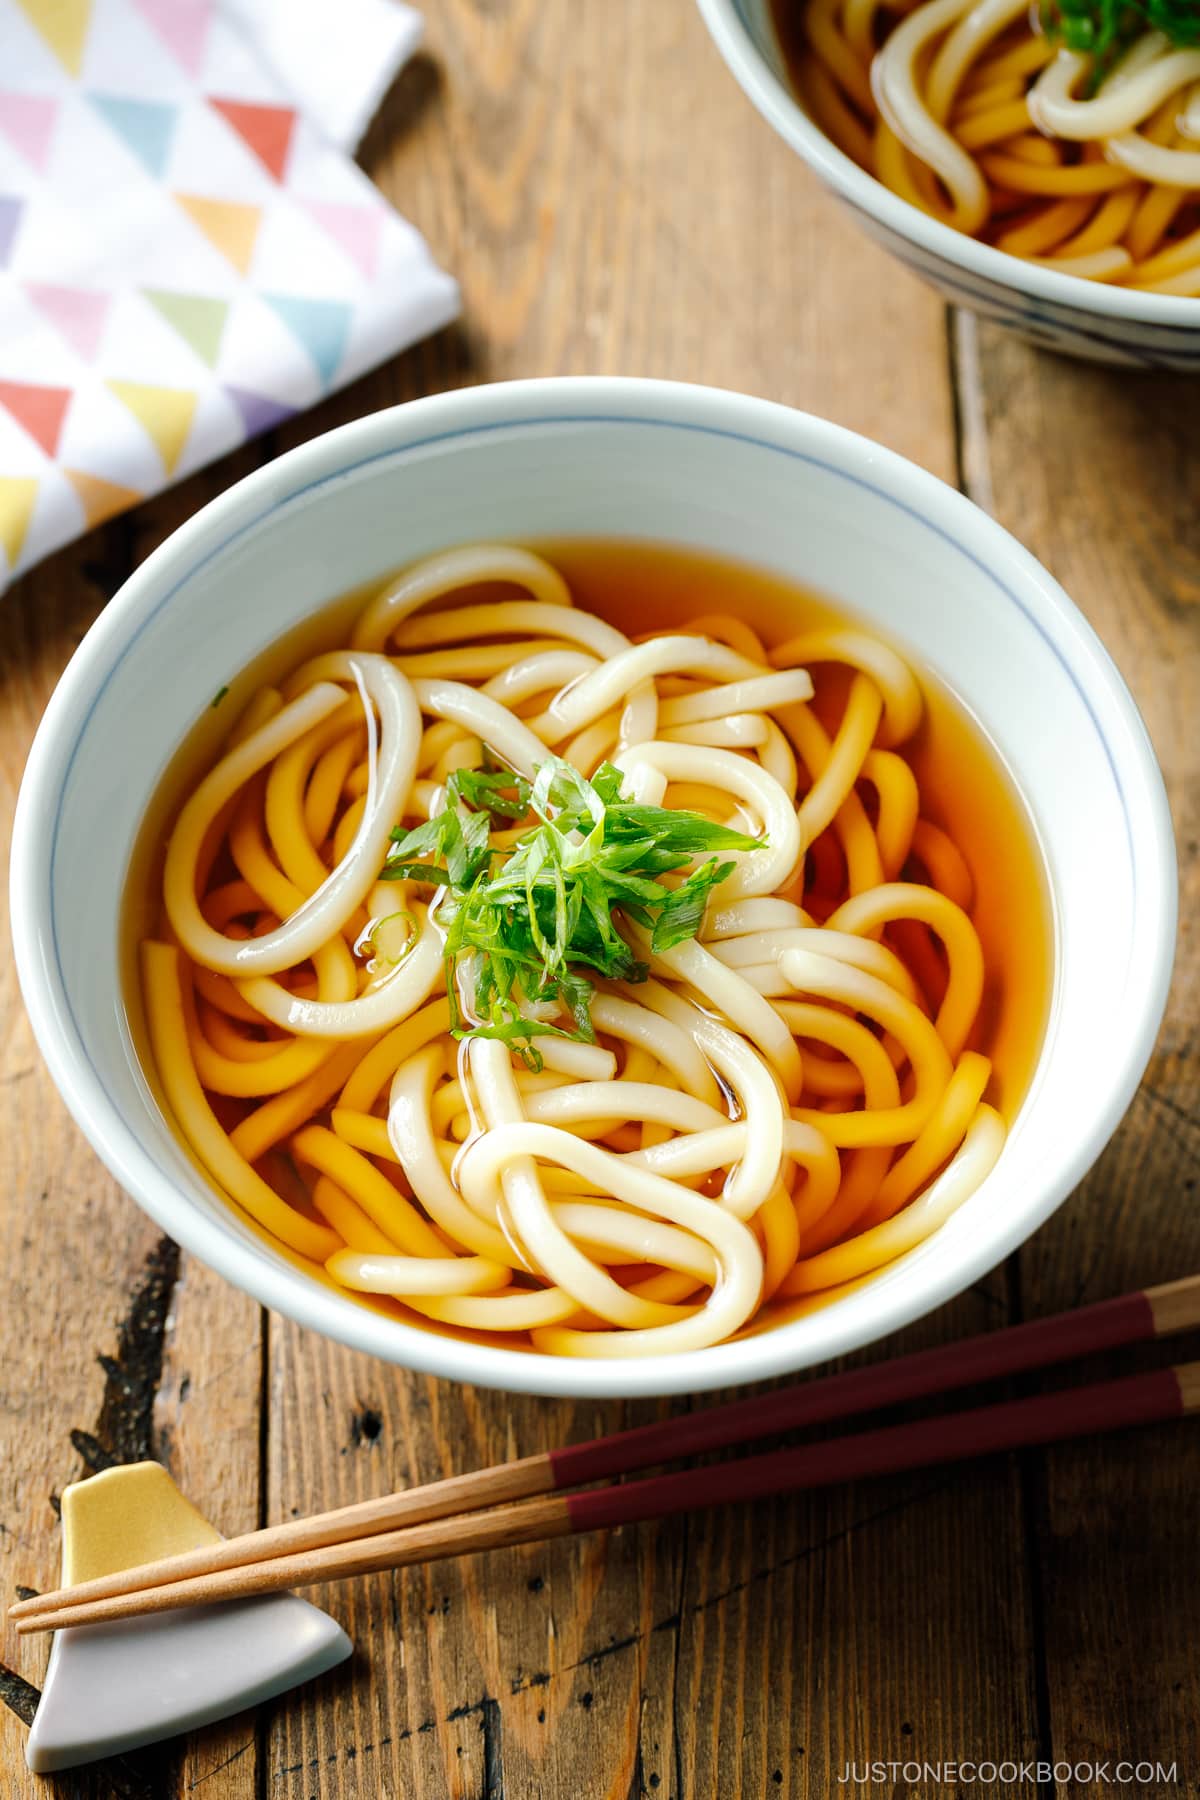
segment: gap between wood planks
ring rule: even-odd
[[[959,490],[990,516],[996,517],[986,411],[982,389],[977,316],[949,305],[945,310],[947,366],[953,416],[956,479]],[[1037,1449],[1016,1452],[1025,1581],[1028,1599],[1029,1639],[1034,1660],[1033,1706],[1039,1765],[1054,1768],[1052,1711],[1045,1639],[1045,1600],[1038,1549],[1038,1519],[1044,1512],[1044,1459]],[[1025,1322],[1018,1251],[1007,1257],[1004,1267],[1008,1304],[1008,1325]],[[1038,1783],[1038,1800],[1056,1800],[1053,1778]]]

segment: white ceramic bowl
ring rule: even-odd
[[[727,1386],[822,1362],[912,1320],[987,1272],[1051,1213],[1091,1165],[1129,1103],[1151,1048],[1167,992],[1174,937],[1174,852],[1162,782],[1137,710],[1098,640],[1059,587],[1013,539],[955,491],[875,444],[814,418],[732,393],[630,379],[530,381],[442,395],[357,421],[293,451],[215,499],[153,554],[111,602],[65,671],[36,738],[18,804],[12,872],[16,961],[34,1028],[55,1080],[83,1130],[123,1186],[184,1246],[263,1302],[341,1341],[404,1365],[472,1383],[568,1395],[661,1394]],[[941,675],[990,733],[1028,804],[1045,850],[1056,937],[1053,1014],[1035,1079],[994,1173],[936,1236],[859,1291],[778,1330],[688,1355],[604,1363],[477,1347],[378,1316],[301,1274],[266,1247],[198,1174],[158,1110],[133,1051],[116,970],[119,907],[131,846],[149,796],[182,735],[241,664],[330,597],[440,547],[471,539],[521,540],[578,535],[673,541],[757,563],[841,598]]]
[[[1030,341],[1086,359],[1131,367],[1200,372],[1200,299],[1134,292],[1037,267],[945,226],[899,198],[845,155],[807,114],[790,85],[770,14],[770,0],[698,0],[699,9],[727,65],[762,115],[851,210],[868,233],[952,302],[1001,323]]]

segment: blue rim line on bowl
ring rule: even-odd
[[[1062,325],[1061,318],[1028,297],[1019,311],[1009,306],[995,286],[984,289],[963,278],[961,271],[951,274],[944,263],[932,265],[923,260],[920,251],[889,231],[888,251],[921,278],[962,297],[964,304],[988,317],[1032,335],[1039,330],[1048,332],[1052,348]],[[1110,336],[1091,325],[1084,326],[1077,317],[1070,320],[1070,333],[1101,349],[1113,351],[1149,372],[1164,371],[1163,360],[1151,352],[1137,349],[1128,339]],[[1184,342],[1184,338],[1200,339],[1200,318],[1196,327],[1161,326],[1155,321],[1156,328],[1181,334],[1180,341],[1171,344],[1168,354],[1172,369],[1183,362],[1200,370],[1200,342]],[[844,200],[849,209],[866,219],[870,216],[855,202]],[[1069,278],[1086,286],[1079,278]]]
[[[924,507],[842,465],[849,451],[865,442],[855,434],[773,403],[681,384],[599,378],[514,382],[472,392],[473,408],[502,416],[375,446],[401,417],[416,423],[464,395],[434,397],[351,423],[289,453],[214,501],[174,535],[171,560],[194,541],[203,548],[169,588],[154,598],[155,576],[168,546],[152,553],[93,629],[102,643],[121,635],[122,615],[142,609],[132,640],[195,573],[277,514],[371,463],[402,459],[423,448],[503,431],[599,425],[692,431],[741,443],[808,464],[884,499],[942,539],[990,579],[1047,644],[1079,693],[1105,748],[1123,810],[1132,868],[1137,866],[1138,819],[1168,876],[1173,869],[1173,847],[1166,801],[1143,724],[1100,640],[1031,556],[965,498],[892,452],[870,445],[870,462],[903,487],[923,493]],[[36,1035],[62,1093],[115,1175],[183,1245],[236,1283],[238,1259],[255,1256],[260,1300],[354,1347],[379,1352],[364,1324],[386,1324],[350,1302],[335,1324],[314,1317],[315,1283],[236,1235],[230,1225],[147,1199],[147,1171],[169,1190],[172,1185],[125,1121],[88,1053],[66,994],[54,917],[53,843],[48,902],[54,969],[44,968],[41,903],[48,896],[29,893],[35,874],[26,864],[26,832],[18,829],[12,870],[14,930],[19,969],[30,970],[37,961],[70,1019],[75,1042],[67,1049],[56,1039],[38,1000],[30,1005]],[[562,1361],[523,1351],[491,1351],[495,1385],[525,1391],[631,1395],[702,1389],[736,1380],[757,1380],[796,1368],[786,1342],[795,1327],[784,1325],[735,1346],[745,1353],[736,1377],[707,1350],[636,1365],[572,1361],[570,1386],[559,1387],[552,1374]],[[1127,741],[1146,788],[1138,808],[1127,793],[1100,719],[1048,625],[934,512],[969,514],[1007,560],[1018,559],[1038,583],[1056,621],[1091,660]],[[41,786],[54,777],[63,791],[88,721],[124,653],[124,637],[76,731],[64,768],[56,734],[59,715],[69,715],[73,686],[91,673],[69,668],[53,697],[30,756],[18,808],[37,807]],[[893,1299],[880,1318],[878,1333],[897,1328],[962,1290],[1028,1234],[1019,1228],[1009,1242],[1001,1231],[952,1275],[940,1277],[917,1300]],[[751,409],[781,435],[797,421],[844,454],[840,463],[783,441],[686,416],[690,409],[723,404]],[[1102,1109],[1107,1137],[1130,1101],[1165,1003],[1170,957],[1151,983],[1151,1002],[1133,1076],[1111,1086]],[[1075,1148],[1047,1184],[1034,1229],[1090,1167],[1092,1154]],[[836,1320],[853,1296],[835,1308],[800,1322],[815,1331],[822,1359],[841,1353],[854,1333]],[[404,1360],[409,1367],[442,1373],[436,1347],[448,1341],[397,1323],[406,1336]],[[1150,898],[1164,942],[1173,943],[1175,894],[1170,878]],[[107,1113],[95,1111],[77,1090],[75,1063],[84,1065],[103,1096]],[[231,513],[228,531],[217,546],[203,547],[212,512]],[[513,407],[545,399],[551,391],[563,406],[522,416]],[[586,405],[615,391],[627,397],[627,411]],[[365,453],[347,461],[338,451],[353,438],[366,439]],[[638,1368],[657,1370],[657,1380],[637,1381]],[[292,472],[312,475],[288,485]]]

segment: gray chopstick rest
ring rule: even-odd
[[[27,1765],[39,1775],[61,1770],[185,1732],[250,1707],[329,1670],[350,1656],[353,1645],[341,1627],[323,1611],[289,1593],[61,1630],[55,1633],[44,1689],[26,1745]],[[66,1488],[62,1497],[62,1583],[67,1586],[221,1539],[157,1463],[118,1467]]]

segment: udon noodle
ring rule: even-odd
[[[907,748],[922,719],[923,695],[909,667],[885,643],[846,623],[816,626],[768,649],[742,617],[712,613],[639,642],[579,606],[555,565],[526,549],[482,544],[441,553],[402,572],[363,606],[342,648],[317,654],[253,697],[177,813],[165,848],[159,926],[141,945],[142,996],[153,1064],[179,1131],[217,1187],[286,1252],[343,1289],[458,1331],[561,1354],[611,1356],[700,1349],[755,1326],[766,1306],[853,1282],[919,1245],[981,1184],[1006,1138],[976,1028],[985,976],[969,869],[956,843],[927,816]],[[813,704],[812,672],[838,696],[837,716]]]
[[[1163,294],[1200,296],[1200,17],[1192,22],[1189,43],[1176,43],[1158,30],[1144,30],[1116,56],[1100,60],[1057,43],[1040,29],[1037,5],[1018,0],[775,0],[776,19],[801,98],[816,122],[844,152],[907,202],[945,223],[1053,270]]]

